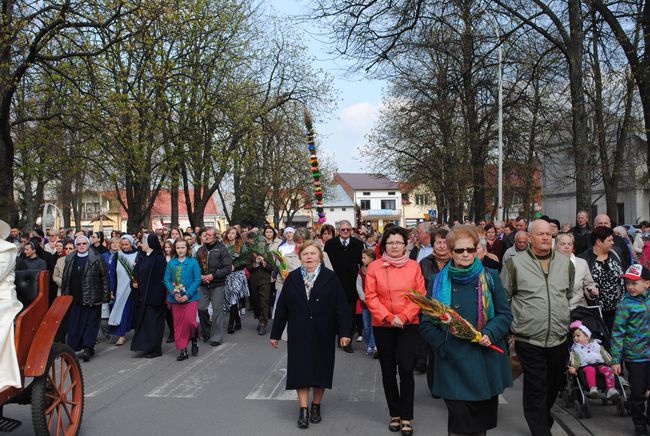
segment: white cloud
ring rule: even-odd
[[[376,105],[369,102],[359,102],[343,109],[340,114],[342,125],[345,129],[349,129],[353,132],[367,134],[374,125],[379,114],[380,105]]]

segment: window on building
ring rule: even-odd
[[[88,203],[83,203],[82,218],[85,221],[90,220],[97,216],[99,214],[100,206],[99,202],[86,202]]]
[[[429,194],[417,194],[415,197],[415,201],[418,206],[430,205],[430,201]]]
[[[381,209],[394,210],[396,209],[396,201],[394,200],[381,200]]]
[[[328,209],[331,211],[329,212],[333,212],[336,210],[333,208]]]
[[[389,190],[388,195],[393,196],[397,193],[394,191],[390,191]]]
[[[370,200],[360,200],[360,209],[363,210],[369,210],[370,208]]]
[[[370,194],[370,192],[363,192],[362,195],[367,196],[371,195]]]
[[[346,211],[346,208],[344,207],[340,209],[343,211]]]

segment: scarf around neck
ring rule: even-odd
[[[306,294],[307,298],[309,300],[311,291],[318,276],[322,265],[319,265],[314,272],[308,272],[304,266],[300,266],[301,273],[305,286]]]
[[[403,267],[408,262],[409,258],[406,252],[403,256],[399,257],[392,257],[388,256],[385,252],[382,256],[382,260],[384,261],[384,266],[386,266],[390,265],[397,268]]]
[[[478,314],[477,327],[479,332],[489,320],[494,317],[494,310],[491,291],[494,285],[492,279],[477,257],[469,268],[457,268],[453,266],[453,262],[449,262],[436,277],[433,286],[432,297],[448,306],[451,306],[452,281],[462,284],[477,283],[478,292],[477,294]]]

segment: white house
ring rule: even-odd
[[[402,202],[400,185],[381,175],[366,173],[337,173],[334,177],[334,182],[340,184],[347,194],[361,210],[361,219],[363,223],[377,230],[382,231],[385,224],[390,223],[401,225],[402,213]],[[355,221],[354,226],[359,225]]]

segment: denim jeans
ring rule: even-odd
[[[376,347],[375,339],[374,337],[372,323],[372,317],[370,312],[366,306],[362,305],[363,333],[363,335],[367,348],[372,347],[372,348]]]

